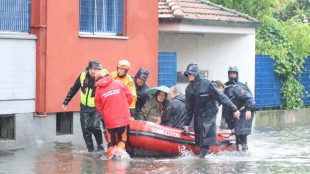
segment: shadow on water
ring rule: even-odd
[[[180,157],[172,158],[133,158],[115,161],[107,160],[107,153],[88,153],[85,147],[79,147],[69,143],[50,143],[39,141],[34,145],[26,146],[25,149],[14,151],[0,151],[0,174],[13,173],[35,173],[39,174],[52,173],[84,173],[88,174],[97,173],[115,173],[119,174],[130,173],[223,173],[310,173],[310,129],[307,122],[304,122],[263,129],[255,129],[248,140],[249,148],[249,152],[222,152],[217,154],[213,154],[204,159],[200,159],[188,151],[184,151]]]

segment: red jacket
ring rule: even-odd
[[[129,106],[133,100],[133,96],[129,87],[122,82],[115,80],[110,76],[106,76],[98,81],[96,84],[97,87],[95,95],[95,104],[98,111],[102,114],[104,121],[106,129],[111,129],[129,125],[131,121]]]

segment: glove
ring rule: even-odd
[[[133,116],[136,120],[136,112],[134,108],[130,108],[130,114],[132,118]]]

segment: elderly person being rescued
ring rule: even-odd
[[[148,90],[148,92],[151,97],[144,105],[138,115],[138,119],[141,120],[150,121],[156,123],[160,123],[161,121],[161,116],[163,115],[164,111],[168,104],[169,96],[168,97],[169,92],[169,88],[165,86],[159,86],[161,87],[156,87]]]

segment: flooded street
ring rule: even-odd
[[[102,154],[95,153],[93,154],[86,153],[86,148],[77,146],[71,144],[38,142],[36,144],[25,146],[24,149],[13,151],[0,151],[0,174],[15,173],[105,173],[198,173],[310,173],[310,128],[305,122],[304,125],[300,124],[294,124],[284,127],[256,129],[249,138],[249,151],[245,153],[243,152],[225,152],[211,155],[204,159],[200,159],[189,152],[184,153],[180,157],[172,158],[137,158],[125,159],[117,161],[108,161],[106,153]]]

